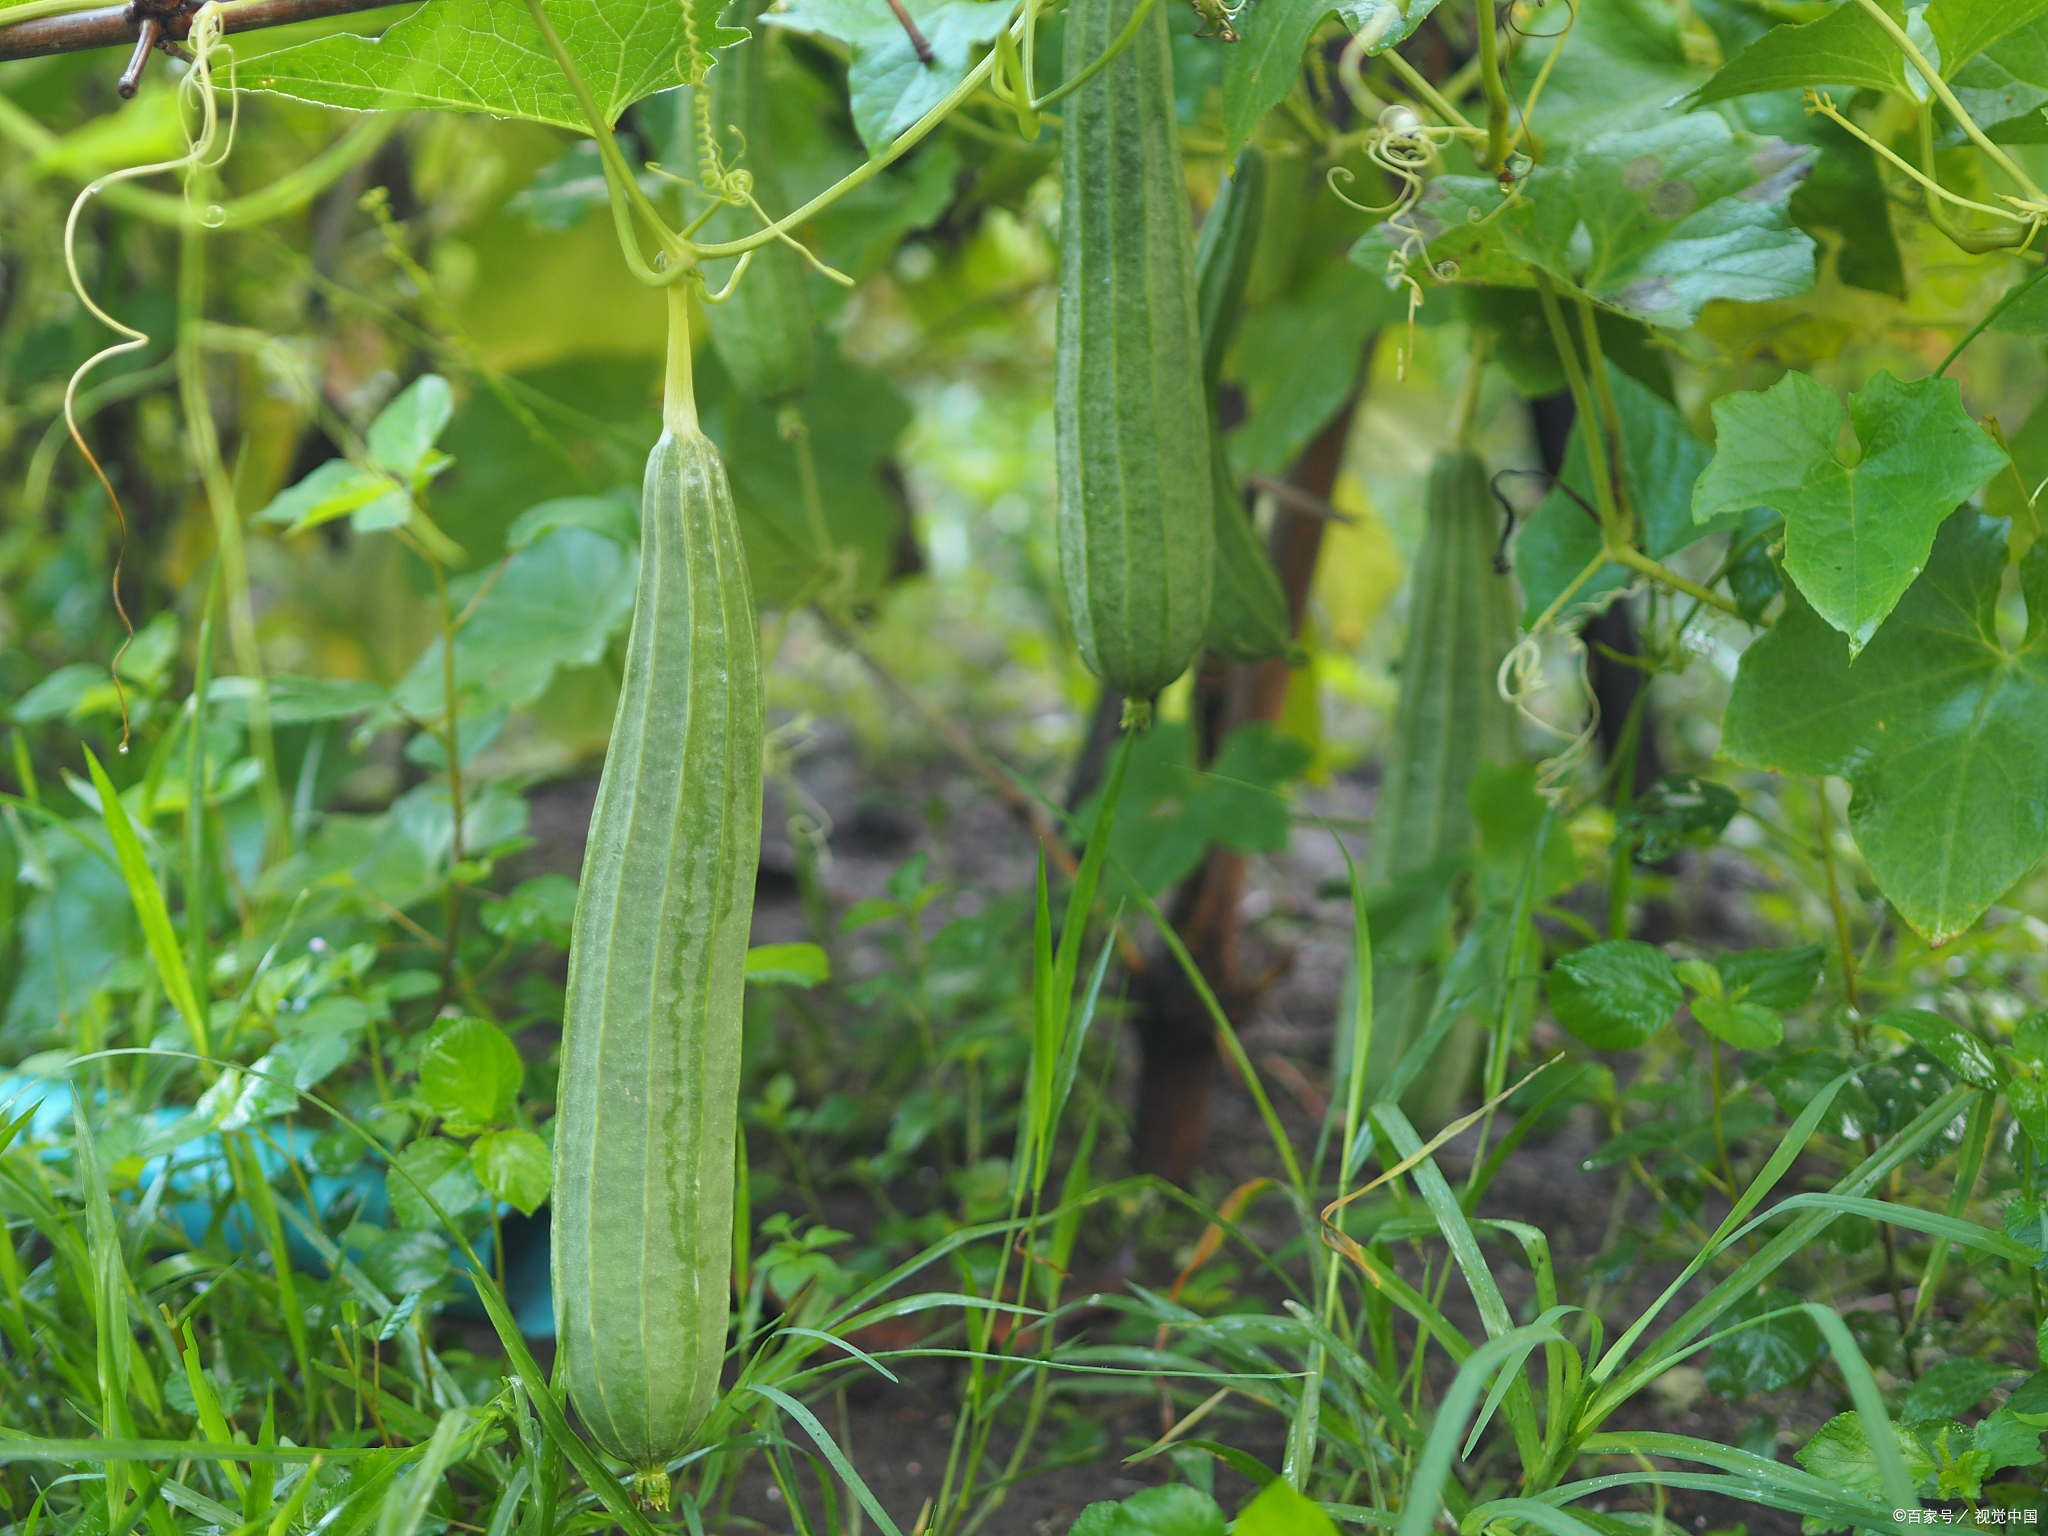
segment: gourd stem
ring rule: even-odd
[[[681,283],[667,288],[668,314],[667,346],[662,409],[664,432],[679,438],[700,432],[694,396],[689,310],[689,289]]]
[[[1603,539],[1610,546],[1624,542],[1619,510],[1616,506],[1605,441],[1582,364],[1565,322],[1552,280],[1541,268],[1530,267],[1555,350],[1558,355],[1573,401],[1593,485]]]
[[[1873,0],[1856,0],[1889,36],[1934,96],[1947,108],[1966,135],[2036,203],[2048,201],[2048,195],[1997,145],[1988,137],[1956,96],[1938,68],[1930,62],[1901,25]]]

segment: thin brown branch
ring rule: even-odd
[[[170,11],[120,4],[37,18],[0,29],[0,61],[119,46],[140,52],[145,28],[153,32],[154,45],[166,47],[186,41],[197,7],[181,5]],[[221,8],[223,32],[231,34],[390,7],[394,0],[238,0]]]

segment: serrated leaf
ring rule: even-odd
[[[1981,1089],[1997,1089],[2001,1084],[2001,1075],[1994,1060],[1980,1040],[1942,1015],[1925,1010],[1886,1010],[1872,1017],[1871,1024],[1896,1029],[1924,1049],[1957,1077]]]
[[[1814,243],[1793,225],[1786,206],[1811,165],[1812,149],[1736,130],[1717,114],[1704,111],[1642,130],[1595,139],[1556,166],[1539,166],[1523,181],[1517,202],[1503,208],[1503,192],[1490,177],[1439,176],[1399,225],[1381,224],[1359,241],[1351,258],[1371,271],[1410,270],[1455,268],[1457,280],[1529,285],[1528,264],[1611,309],[1660,327],[1687,327],[1712,299],[1761,301],[1802,295],[1812,287]],[[1405,228],[1419,232],[1419,239],[1403,245]]]
[[[1597,943],[1559,959],[1546,976],[1546,993],[1557,1020],[1576,1037],[1600,1050],[1638,1049],[1670,1024],[1684,998],[1670,958],[1654,946],[1629,939]]]
[[[547,1145],[533,1132],[515,1129],[487,1132],[476,1139],[470,1150],[470,1163],[484,1191],[495,1199],[505,1201],[529,1216],[547,1199],[551,1184],[551,1156]]]
[[[1725,954],[1714,962],[1728,995],[1775,1009],[1797,1008],[1808,1001],[1820,980],[1823,960],[1823,946],[1813,944],[1782,950],[1759,948]]]
[[[1882,1498],[1885,1486],[1860,1415],[1854,1410],[1837,1415],[1820,1428],[1795,1454],[1795,1459],[1810,1473],[1852,1495],[1875,1499]],[[1908,1474],[1916,1485],[1934,1470],[1934,1462],[1915,1437],[1886,1422],[1882,1432],[1894,1435]]]
[[[527,119],[587,134],[591,127],[522,0],[432,0],[373,38],[343,33],[282,49],[243,63],[244,86],[353,110],[428,108]],[[608,124],[615,124],[632,103],[685,81],[700,79],[712,64],[712,51],[747,35],[716,23],[725,0],[605,0],[550,0],[549,16]]]
[[[1770,1049],[1781,1043],[1784,1034],[1781,1018],[1770,1009],[1754,1003],[1706,997],[1694,998],[1692,1009],[1695,1019],[1707,1033],[1733,1048],[1748,1050]]]
[[[778,24],[834,38],[853,49],[847,82],[855,126],[870,153],[877,151],[911,127],[968,75],[980,47],[992,42],[1009,20],[1010,8],[999,0],[902,0],[930,47],[932,62],[921,62],[907,33],[887,0],[793,0],[769,18]]]
[[[1977,1406],[1996,1387],[2020,1374],[2016,1368],[1974,1358],[1960,1358],[1943,1361],[1927,1369],[1910,1387],[1899,1410],[1901,1422],[1911,1425],[1957,1419]]]
[[[1870,89],[1903,95],[1907,93],[1900,52],[1884,28],[1860,5],[1853,0],[1812,22],[1774,27],[1726,63],[1698,92],[1694,100],[1704,104],[1758,92],[1833,86]],[[1906,18],[1898,0],[1883,0],[1888,13],[1903,26]]]
[[[1846,641],[1792,589],[1779,622],[1744,653],[1723,720],[1723,750],[1738,763],[1796,774],[1842,776],[1852,787],[1850,825],[1877,883],[1905,919],[1932,942],[1943,943],[1969,926],[2048,851],[2048,546],[2037,544],[2020,568],[2029,626],[2017,652],[2008,652],[1998,637],[1995,614],[2006,557],[2006,523],[1961,513],[1942,526],[1925,570],[1853,666]]]
[[[1722,1397],[1737,1400],[1747,1396],[1778,1391],[1801,1381],[1820,1359],[1824,1342],[1818,1326],[1809,1314],[1787,1311],[1805,1298],[1787,1290],[1773,1289],[1748,1296],[1720,1320],[1718,1327],[1725,1327],[1772,1312],[1785,1311],[1785,1315],[1767,1318],[1714,1344],[1705,1373],[1708,1387]]]
[[[1849,637],[1851,655],[1860,652],[1924,567],[1936,530],[1961,502],[2007,462],[2006,455],[1965,411],[1956,381],[1934,377],[1903,384],[1886,371],[1850,399],[1848,415],[1861,451],[1845,463],[1836,445],[1845,414],[1834,392],[1805,374],[1790,372],[1767,392],[1729,395],[1713,403],[1719,449],[1694,492],[1694,517],[1703,521],[1767,504],[1786,520],[1784,566],[1816,613]]]
[[[471,1133],[506,1120],[515,1105],[524,1079],[524,1065],[515,1046],[502,1030],[482,1018],[459,1018],[437,1029],[420,1062],[419,1097],[457,1133]]]

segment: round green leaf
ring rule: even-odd
[[[1656,947],[1636,941],[1618,940],[1593,945],[1557,961],[1546,978],[1546,990],[1553,1012],[1565,1028],[1588,1045],[1605,1050],[1627,1050],[1644,1045],[1671,1022],[1684,997],[1670,959]]]
[[[523,1063],[511,1041],[496,1027],[483,1019],[463,1018],[442,1026],[429,1045],[420,1067],[420,1098],[456,1132],[478,1131],[506,1119],[516,1102],[525,1076]]]
[[[487,1132],[477,1138],[470,1151],[471,1165],[487,1194],[512,1205],[526,1215],[531,1215],[547,1197],[551,1183],[551,1155],[545,1143],[531,1131],[513,1130]]]
[[[1698,996],[1693,1000],[1692,1011],[1695,1018],[1710,1035],[1738,1049],[1768,1049],[1779,1044],[1783,1037],[1782,1021],[1772,1009],[1748,1002],[1734,1002],[1708,996]]]

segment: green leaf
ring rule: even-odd
[[[415,380],[383,409],[368,428],[365,439],[368,456],[376,466],[408,482],[425,468],[438,440],[454,413],[453,395],[445,377],[429,373]]]
[[[1723,750],[1736,762],[1798,775],[1840,775],[1853,785],[1849,822],[1877,883],[1909,923],[1935,944],[1964,931],[2048,850],[2048,547],[2037,545],[2020,567],[2029,625],[2018,652],[2008,652],[1998,637],[1995,615],[2006,558],[2006,524],[1966,513],[1943,526],[1924,572],[1853,667],[1845,640],[1790,589],[1780,621],[1744,653],[1723,722]]]
[[[475,1174],[466,1147],[439,1136],[417,1139],[396,1155],[393,1170],[387,1174],[386,1185],[393,1216],[404,1229],[428,1229],[440,1225],[440,1219],[426,1201],[429,1196],[451,1220],[470,1210],[483,1198],[483,1189]]]
[[[1645,552],[1660,560],[1735,520],[1702,527],[1692,517],[1693,486],[1712,458],[1712,450],[1693,434],[1674,405],[1610,363],[1607,371],[1621,425],[1623,485],[1637,518]],[[1554,489],[1524,520],[1514,542],[1513,559],[1525,601],[1524,626],[1532,626],[1564,589],[1602,550],[1597,522],[1585,509],[1595,498],[1582,434],[1575,422],[1559,478],[1565,489]],[[1577,590],[1572,604],[1591,606],[1625,588],[1636,577],[1619,564],[1609,562]]]
[[[1820,980],[1824,950],[1818,943],[1784,950],[1757,948],[1722,955],[1715,963],[1728,995],[1775,1009],[1798,1008],[1809,1000]]]
[[[1184,1483],[1143,1489],[1121,1503],[1099,1502],[1087,1506],[1071,1527],[1071,1536],[1225,1536],[1224,1514],[1211,1497]]]
[[[1775,27],[1730,60],[1699,90],[1695,99],[1703,104],[1763,91],[1795,90],[1832,85],[1908,95],[1900,51],[1882,26],[1856,0],[1851,0],[1813,22]],[[1905,18],[1897,0],[1884,0],[1886,11],[1903,26]]]
[[[1722,1318],[1721,1326],[1730,1326],[1774,1312],[1785,1313],[1753,1324],[1714,1344],[1705,1373],[1707,1387],[1722,1397],[1737,1400],[1748,1396],[1778,1391],[1802,1381],[1822,1356],[1823,1341],[1819,1327],[1809,1315],[1795,1310],[1805,1298],[1788,1290],[1774,1289],[1751,1294]]]
[[[1833,1417],[1795,1453],[1795,1459],[1812,1474],[1850,1494],[1874,1500],[1884,1496],[1884,1482],[1859,1413],[1853,1410]],[[1885,1423],[1883,1431],[1894,1436],[1907,1472],[1916,1485],[1934,1470],[1934,1462],[1915,1437],[1901,1432],[1896,1425]]]
[[[1938,48],[1937,65],[1944,77],[1951,77],[1966,64],[1999,40],[2048,15],[2048,0],[1934,0],[1926,7],[1925,20]]]
[[[1338,9],[1335,0],[1261,0],[1245,8],[1239,19],[1240,40],[1225,52],[1222,95],[1223,125],[1227,154],[1234,156],[1270,110],[1286,97],[1300,75],[1304,50],[1322,21]]]
[[[1643,130],[1601,137],[1554,164],[1532,170],[1513,206],[1491,178],[1449,175],[1436,178],[1401,227],[1381,223],[1357,243],[1351,259],[1371,271],[1423,272],[1423,265],[1454,267],[1459,280],[1528,286],[1527,264],[1612,309],[1660,327],[1688,327],[1712,299],[1759,301],[1793,297],[1811,290],[1815,244],[1790,220],[1787,203],[1809,170],[1813,150],[1731,128],[1718,113],[1701,112]],[[1419,240],[1403,240],[1402,227],[1418,231]]]
[[[1509,69],[1509,85],[1516,101],[1528,101],[1540,74],[1548,71],[1537,114],[1537,128],[1550,145],[1579,145],[1601,135],[1650,127],[1668,119],[1670,105],[1701,84],[1707,72],[1690,62],[1672,9],[1656,5],[1626,3],[1579,6],[1560,54],[1552,65],[1553,43],[1517,48]]]
[[[866,599],[879,592],[893,570],[897,540],[908,513],[882,469],[912,417],[907,403],[885,376],[847,361],[835,346],[820,346],[816,381],[800,405],[813,456],[825,531],[834,549],[822,558],[811,526],[795,448],[780,428],[780,412],[740,395],[708,348],[697,357],[697,396],[704,429],[717,445],[727,466],[746,550],[748,573],[759,605],[771,606],[817,592],[824,583],[841,579],[842,561],[854,566],[848,599]]]
[[[745,978],[748,983],[791,985],[807,989],[830,978],[830,961],[825,949],[813,943],[783,943],[753,946],[746,953]]]
[[[1670,959],[1659,949],[1639,941],[1615,940],[1592,945],[1559,959],[1546,976],[1546,993],[1558,1021],[1576,1037],[1600,1050],[1622,1050],[1639,1048],[1670,1024],[1684,998]]]
[[[1834,392],[1805,374],[1790,372],[1767,392],[1728,395],[1713,404],[1720,449],[1695,489],[1694,516],[1703,521],[1763,503],[1782,513],[1787,523],[1784,567],[1820,616],[1849,637],[1851,657],[1861,651],[1925,565],[1936,530],[1960,502],[2007,462],[2005,454],[1965,411],[1955,380],[1930,378],[1903,384],[1886,371],[1851,398],[1848,414],[1860,448],[1848,463],[1836,448],[1844,413]]]
[[[319,465],[296,484],[279,492],[258,514],[262,521],[288,525],[288,533],[298,533],[351,514],[395,490],[389,478],[372,470],[360,469],[337,457]]]
[[[121,800],[96,757],[86,748],[85,756],[101,814],[163,990],[185,1022],[197,1054],[211,1055],[206,1015],[195,991],[161,891],[139,837]]]
[[[1977,1087],[1994,1090],[2001,1086],[2001,1075],[1993,1058],[1978,1038],[1941,1015],[1925,1010],[1885,1010],[1872,1017],[1871,1024],[1897,1030],[1937,1059],[1957,1077]]]
[[[1368,55],[1382,52],[1409,37],[1436,8],[1438,0],[1377,0],[1346,0],[1337,10],[1356,35],[1363,37]]]
[[[1284,1479],[1275,1478],[1240,1510],[1231,1528],[1232,1536],[1336,1536],[1337,1528],[1319,1504],[1297,1491]]]
[[[2042,17],[1997,41],[1955,73],[1950,84],[1960,104],[1993,139],[2011,142],[2039,142],[2048,135],[2039,111],[2048,101],[2048,18]]]
[[[1239,475],[1277,475],[1286,468],[1350,396],[1370,335],[1405,312],[1406,296],[1360,276],[1340,261],[1324,263],[1296,290],[1247,314],[1226,365],[1227,375],[1242,386],[1250,411],[1249,419],[1225,438],[1231,466]]]
[[[855,126],[870,153],[878,151],[916,123],[969,74],[981,46],[990,43],[1009,21],[1010,8],[999,0],[902,0],[929,45],[933,62],[921,63],[906,31],[887,0],[792,0],[769,18],[778,24],[836,39],[852,48],[848,87]]]
[[[480,1018],[459,1018],[437,1028],[423,1056],[419,1070],[419,1098],[455,1132],[465,1135],[502,1122],[511,1114],[524,1081],[524,1064],[513,1042],[496,1026]]]
[[[1909,1389],[1899,1411],[1900,1421],[1908,1425],[1957,1419],[1974,1408],[1998,1386],[2020,1374],[2012,1367],[1973,1358],[1945,1360],[1927,1369]]]
[[[479,1182],[487,1195],[510,1204],[529,1217],[547,1198],[551,1184],[551,1154],[546,1144],[532,1131],[514,1129],[486,1132],[478,1137],[470,1149],[470,1161]]]
[[[1481,763],[1474,768],[1468,794],[1478,835],[1478,877],[1482,901],[1493,906],[1512,907],[1521,894],[1529,860],[1548,807],[1538,790],[1538,773],[1534,764]],[[1574,885],[1579,877],[1579,865],[1568,830],[1561,819],[1552,818],[1543,846],[1532,895],[1537,901]],[[1372,931],[1376,951],[1382,936],[1376,921]],[[1424,873],[1439,866],[1424,866]]]
[[[540,503],[519,514],[506,531],[505,542],[507,550],[519,551],[559,528],[586,528],[626,547],[636,547],[639,537],[639,503],[637,493],[625,487],[605,495],[557,497]]]
[[[1703,1029],[1724,1043],[1738,1049],[1753,1050],[1771,1049],[1781,1043],[1784,1034],[1782,1020],[1771,1008],[1744,1001],[1733,1001],[1702,996],[1693,1000],[1692,1013]]]
[[[1729,787],[1689,773],[1665,774],[1615,816],[1616,835],[1633,839],[1635,863],[1657,866],[1674,857],[1685,846],[1708,846],[1718,839],[1740,807],[1740,798]]]
[[[460,709],[471,716],[524,705],[539,697],[560,669],[594,665],[632,615],[638,559],[614,541],[583,528],[565,527],[546,534],[512,555],[455,638],[455,661]],[[440,640],[431,644],[392,692],[396,706],[414,719],[438,721],[446,716]]]
[[[274,725],[297,725],[352,718],[388,702],[388,691],[371,682],[334,678],[310,678],[275,673],[263,682],[269,718]],[[253,679],[237,676],[213,678],[207,693],[209,706],[226,703],[248,704],[258,693]]]
[[[2037,1465],[2043,1463],[2042,1431],[2038,1415],[2028,1415],[2037,1421],[2031,1424],[2008,1405],[1999,1409],[1975,1426],[1971,1440],[1971,1450],[1985,1455],[1989,1471]]]
[[[353,110],[427,108],[525,119],[588,134],[590,125],[522,0],[432,0],[372,39],[344,32],[243,61],[242,84],[248,87]],[[634,102],[682,82],[700,79],[712,64],[712,51],[746,34],[716,24],[726,0],[549,0],[549,17],[609,125]]]

